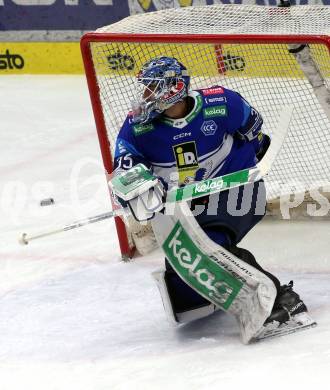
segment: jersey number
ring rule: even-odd
[[[121,168],[125,169],[129,169],[133,167],[133,159],[130,154],[126,154],[128,155],[122,156],[118,159],[118,164]]]

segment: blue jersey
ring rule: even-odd
[[[134,165],[142,162],[157,175],[162,177],[169,185],[183,185],[196,181],[219,176],[256,165],[256,154],[260,145],[262,135],[260,131],[262,124],[262,116],[237,93],[220,86],[214,86],[206,89],[191,91],[188,96],[195,101],[193,108],[186,117],[178,119],[172,119],[162,115],[148,124],[133,124],[132,116],[128,115],[118,135],[115,153],[115,168],[128,169]]]

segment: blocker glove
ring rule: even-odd
[[[109,185],[117,201],[124,207],[128,207],[134,218],[139,222],[146,221],[153,218],[156,212],[161,212],[164,208],[164,204],[166,195],[167,185],[165,181],[161,178],[153,175],[151,171],[143,164],[139,164],[115,176],[109,181]]]

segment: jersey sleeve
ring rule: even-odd
[[[265,141],[265,136],[262,132],[263,119],[260,113],[252,106],[240,95],[236,93],[241,103],[241,114],[240,119],[241,123],[234,133],[238,138],[245,142],[250,142],[253,144],[256,154],[262,149]]]
[[[114,157],[114,170],[127,170],[140,163],[142,163],[148,168],[152,167],[150,163],[145,157],[140,149],[137,144],[136,139],[133,133],[132,128],[130,121],[131,121],[130,117],[128,116],[119,132],[116,142],[115,152]]]

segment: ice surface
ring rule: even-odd
[[[312,389],[327,386],[330,363],[330,289],[329,222],[262,222],[243,242],[255,254],[261,264],[279,275],[284,282],[295,280],[295,288],[302,296],[319,325],[311,330],[246,346],[239,341],[237,326],[232,318],[222,313],[175,329],[167,324],[159,295],[150,273],[162,265],[162,254],[157,252],[129,263],[121,263],[113,221],[108,221],[40,240],[23,247],[17,244],[17,236],[24,231],[31,233],[105,211],[110,207],[86,85],[84,77],[46,76],[2,76],[0,80],[1,113],[0,216],[0,389],[108,390],[119,389],[214,389],[251,387],[255,389],[284,388]],[[53,206],[39,207],[39,200],[52,196],[56,202]]]

